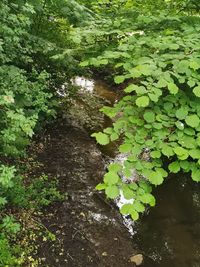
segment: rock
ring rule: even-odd
[[[103,252],[102,255],[103,256],[108,256],[107,252]]]
[[[136,266],[138,266],[142,264],[143,263],[143,259],[144,259],[142,254],[138,254],[134,255],[130,257],[130,261],[136,264]]]

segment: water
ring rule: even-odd
[[[133,240],[137,243],[138,247],[146,257],[146,262],[141,266],[148,267],[200,267],[200,196],[199,185],[192,182],[190,177],[182,176],[184,175],[177,174],[176,176],[172,177],[162,186],[155,190],[155,195],[157,199],[157,205],[144,215],[137,225],[137,232],[135,235]]]

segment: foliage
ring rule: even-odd
[[[20,231],[20,225],[14,221],[16,220],[11,216],[8,216],[8,215],[4,217],[1,224],[0,225],[1,234],[0,235],[0,265],[3,266],[15,266],[19,264],[20,262],[20,260],[16,257],[14,256],[16,247],[14,245],[12,248],[11,243],[12,242],[14,242],[16,234]]]
[[[97,186],[97,190],[105,190],[107,196],[112,199],[118,197],[121,191],[126,199],[133,200],[131,204],[125,204],[121,209],[122,214],[131,215],[135,221],[145,209],[146,204],[154,207],[155,201],[151,186],[161,185],[170,172],[176,173],[180,171],[190,172],[194,181],[200,181],[200,111],[199,107],[200,89],[200,61],[199,52],[200,48],[199,3],[193,0],[176,1],[168,0],[118,0],[78,1],[56,0],[52,1],[40,0],[2,0],[0,4],[0,124],[0,205],[1,211],[0,266],[13,266],[22,264],[18,257],[20,249],[12,245],[20,231],[20,226],[9,213],[13,210],[25,209],[36,210],[62,197],[56,189],[56,182],[50,183],[45,175],[28,183],[20,173],[18,166],[13,164],[18,157],[26,156],[26,148],[30,143],[33,136],[43,123],[55,117],[58,104],[55,91],[73,76],[92,67],[93,71],[108,71],[116,84],[124,86],[124,97],[112,107],[104,107],[101,111],[113,120],[113,126],[107,128],[102,132],[93,134],[99,144],[105,145],[118,139],[123,140],[119,147],[119,152],[126,153],[127,157],[123,164],[114,163],[109,166],[103,182]],[[141,176],[139,181],[132,181],[133,169]]]
[[[113,127],[106,128],[103,132],[93,134],[98,143],[105,145],[112,141],[123,137],[123,141],[119,148],[119,152],[126,153],[127,158],[122,165],[110,165],[107,173],[104,177],[104,183],[97,186],[98,191],[104,189],[107,196],[112,199],[118,197],[121,191],[126,199],[133,199],[132,204],[125,204],[121,209],[122,214],[130,214],[133,219],[137,219],[139,213],[144,211],[144,204],[155,205],[155,200],[151,193],[151,185],[156,186],[162,184],[170,172],[176,173],[180,171],[191,172],[191,177],[195,182],[200,182],[200,145],[199,141],[200,121],[199,99],[200,95],[200,59],[199,54],[200,32],[199,19],[195,19],[181,15],[167,16],[163,13],[159,16],[138,16],[132,31],[127,34],[126,30],[117,43],[113,43],[113,47],[105,48],[97,58],[88,58],[80,65],[100,67],[112,66],[115,84],[125,84],[124,97],[112,107],[103,107],[101,111],[113,120]],[[132,170],[136,170],[140,177],[140,181],[131,182]]]
[[[20,208],[34,210],[41,208],[41,206],[47,205],[53,201],[62,198],[56,188],[56,182],[48,183],[46,175],[31,182],[28,186],[19,169],[16,158],[22,157],[26,156],[26,148],[30,143],[31,139],[44,122],[48,121],[55,117],[58,103],[56,96],[55,88],[58,88],[66,78],[70,79],[70,74],[66,71],[75,68],[70,61],[75,62],[72,56],[68,57],[68,62],[63,63],[52,58],[59,52],[69,44],[69,48],[73,43],[67,35],[71,26],[72,21],[77,24],[81,24],[81,20],[74,12],[74,16],[67,14],[67,10],[62,9],[60,5],[64,8],[64,4],[70,8],[66,1],[45,1],[39,0],[35,1],[7,0],[0,1],[0,111],[1,118],[0,127],[0,203],[1,213],[0,258],[0,266],[11,266],[22,265],[18,260],[19,251],[15,250],[16,246],[11,247],[15,239],[20,233],[20,228],[8,214],[19,211]],[[78,9],[80,5],[74,1],[71,5],[71,10],[73,5]]]

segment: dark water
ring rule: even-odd
[[[140,221],[137,226],[137,232],[133,238],[134,242],[137,242],[138,247],[145,256],[146,260],[142,266],[145,267],[200,267],[200,191],[199,184],[192,182],[190,177],[187,177],[181,174],[177,174],[175,177],[171,177],[164,185],[155,190],[155,195],[157,199],[157,203],[156,207],[151,209]]]

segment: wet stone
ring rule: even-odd
[[[143,262],[143,255],[141,254],[137,254],[132,256],[131,256],[130,260],[131,262],[136,264],[136,266],[138,266],[142,264]]]

